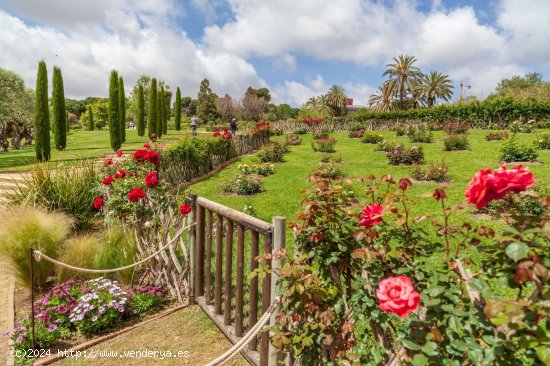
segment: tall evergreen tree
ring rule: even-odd
[[[94,126],[93,113],[91,106],[88,106],[88,112],[87,110],[88,115],[87,122],[88,131],[92,131],[94,130]]]
[[[175,128],[178,132],[181,128],[181,95],[179,87],[177,87],[176,95],[176,99],[174,108],[175,116]]]
[[[169,90],[167,86],[162,96],[163,97],[164,113],[164,122],[163,127],[164,125],[164,130],[163,132],[165,136],[167,134],[168,126],[168,122],[170,119],[170,101],[172,93]]]
[[[157,109],[156,107],[158,94],[157,91],[157,82],[155,78],[151,79],[151,84],[149,89],[148,114],[147,118],[148,128],[148,134],[151,139],[153,133],[157,136]]]
[[[121,146],[120,118],[120,114],[119,109],[120,105],[119,94],[119,79],[118,74],[116,70],[112,70],[110,78],[109,98],[108,103],[108,118],[110,134],[110,140],[111,146],[114,151],[118,150]]]
[[[137,108],[136,118],[137,122],[137,130],[138,136],[143,136],[145,132],[145,125],[144,102],[144,93],[143,86],[139,85],[138,89]]]
[[[68,120],[67,113],[65,106],[64,88],[61,70],[58,66],[54,66],[53,73],[53,78],[52,82],[53,86],[52,93],[52,119],[51,123],[54,134],[54,142],[56,150],[64,150],[66,146],[68,127]]]
[[[216,103],[217,96],[210,88],[208,79],[203,79],[201,82],[198,94],[197,95],[197,104],[196,113],[198,118],[202,121],[206,122],[215,120],[217,116]]]
[[[48,89],[47,70],[45,61],[43,59],[39,64],[37,75],[34,118],[35,126],[35,148],[37,161],[48,161],[50,158],[50,138],[49,134],[50,130],[48,97]]]
[[[158,90],[157,94],[157,98],[156,102],[157,106],[157,135],[159,138],[162,137],[164,129],[163,124],[163,116],[164,112],[162,96],[163,92],[163,88],[162,87]]]
[[[126,142],[125,141],[126,133],[125,134],[126,124],[126,102],[124,86],[124,82],[122,76],[120,76],[119,79],[119,108],[120,122],[121,144]]]

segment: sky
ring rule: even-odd
[[[550,45],[547,35],[550,12],[550,0],[93,0],[0,0],[0,67],[20,73],[29,87],[34,87],[38,61],[44,58],[50,71],[55,64],[62,68],[66,96],[78,99],[90,96],[107,96],[110,70],[115,69],[124,77],[127,93],[141,74],[162,78],[173,90],[179,86],[183,95],[196,97],[200,81],[207,78],[213,91],[220,95],[227,93],[234,97],[241,97],[248,86],[269,88],[274,102],[299,106],[311,97],[325,93],[333,83],[341,85],[357,105],[366,105],[369,97],[384,80],[381,75],[393,58],[401,54],[413,55],[424,72],[437,70],[448,74],[454,85],[456,100],[460,82],[471,87],[463,92],[465,96],[488,97],[501,79],[536,71],[550,79]]]

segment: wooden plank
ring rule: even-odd
[[[222,314],[222,283],[223,271],[222,266],[223,244],[223,217],[219,214],[217,215],[216,230],[216,244],[215,275],[215,314]]]
[[[254,276],[254,277],[250,279],[250,305],[248,327],[249,329],[253,327],[257,322],[258,318],[258,276]],[[251,272],[254,272],[258,267],[258,263],[257,259],[259,252],[259,236],[258,232],[252,231],[251,234],[251,257],[250,262]],[[250,341],[248,349],[252,351],[255,351],[257,347],[257,337],[252,337],[254,338]]]
[[[213,231],[212,222],[212,215],[213,217],[212,211],[207,210],[206,217],[206,247],[205,270],[205,299],[206,303],[211,304],[211,271],[212,249],[212,229]]]
[[[232,288],[232,281],[233,237],[233,221],[228,218],[226,227],[225,254],[225,269],[224,282],[225,286],[224,293],[224,324],[229,325],[231,324],[231,310]]]
[[[248,228],[252,230],[260,232],[262,234],[266,234],[270,232],[272,228],[272,224],[268,223],[264,221],[230,208],[219,204],[202,197],[198,197],[197,200],[200,206],[219,214],[220,214],[226,218],[239,223]]]
[[[237,246],[237,260],[236,283],[236,301],[235,324],[235,328],[236,336],[241,337],[243,333],[243,316],[244,276],[244,242],[245,230],[243,225],[238,225]]]
[[[195,254],[196,252],[195,271],[195,296],[198,297],[204,294],[203,282],[203,278],[204,272],[203,273],[204,263],[204,255],[205,233],[205,225],[204,208],[197,204],[196,231],[196,247]]]
[[[263,280],[262,295],[262,314],[266,313],[271,304],[271,274],[267,273]],[[261,335],[260,352],[260,366],[268,366],[269,358],[269,333],[264,331]],[[271,268],[272,242],[272,233],[264,234],[264,261],[267,266]]]
[[[273,218],[273,234],[272,238],[273,240],[272,249],[274,254],[285,248],[286,228],[286,219],[283,217],[277,216]],[[282,259],[278,259],[273,257],[271,266],[272,270],[271,279],[271,303],[274,302],[280,291],[279,277],[277,274],[283,263]],[[268,366],[277,366],[282,360],[282,353],[278,352],[270,343],[269,348],[269,355]],[[269,323],[270,327],[276,325],[276,318],[279,312],[279,307],[277,307],[271,316]]]

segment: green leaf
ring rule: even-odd
[[[416,354],[413,359],[412,361],[412,365],[415,366],[423,366],[428,365],[428,359],[425,355],[421,354]]]
[[[403,345],[407,348],[411,350],[415,350],[417,351],[421,350],[421,346],[415,343],[405,339],[404,339],[401,341]]]
[[[550,348],[548,347],[540,346],[542,347],[538,347],[536,352],[537,356],[542,363],[546,366],[550,366]]]
[[[438,354],[437,349],[438,348],[436,343],[432,342],[427,342],[421,349],[426,355],[430,356],[434,356]]]
[[[518,261],[527,257],[529,249],[529,248],[526,244],[519,242],[514,242],[509,245],[506,249],[506,254],[512,259],[517,262]]]

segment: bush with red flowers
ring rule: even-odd
[[[216,138],[219,138],[225,141],[230,142],[233,138],[233,136],[231,132],[226,128],[225,128],[221,131],[217,131],[213,132],[212,136]]]
[[[271,131],[271,126],[269,122],[264,120],[255,125],[254,128],[254,133],[259,134],[265,137],[270,135]]]
[[[383,365],[390,364],[435,365],[475,365],[548,364],[550,345],[548,335],[550,304],[548,297],[550,293],[550,230],[549,197],[542,198],[543,212],[535,215],[521,213],[514,199],[499,215],[504,224],[497,230],[467,222],[455,213],[493,202],[524,195],[536,179],[528,169],[503,165],[498,170],[485,169],[476,173],[466,191],[466,199],[471,207],[463,203],[449,207],[446,190],[440,187],[424,195],[410,194],[412,181],[403,177],[398,181],[390,176],[365,178],[366,203],[360,201],[349,181],[331,180],[315,171],[310,178],[314,188],[305,194],[297,221],[291,224],[296,240],[295,255],[289,256],[284,249],[273,255],[278,259],[285,259],[285,264],[277,270],[281,283],[282,306],[274,327],[271,342],[276,349],[293,354],[305,365]],[[413,216],[412,209],[421,199],[432,200],[442,208],[439,217]],[[472,262],[470,246],[485,254]]]

